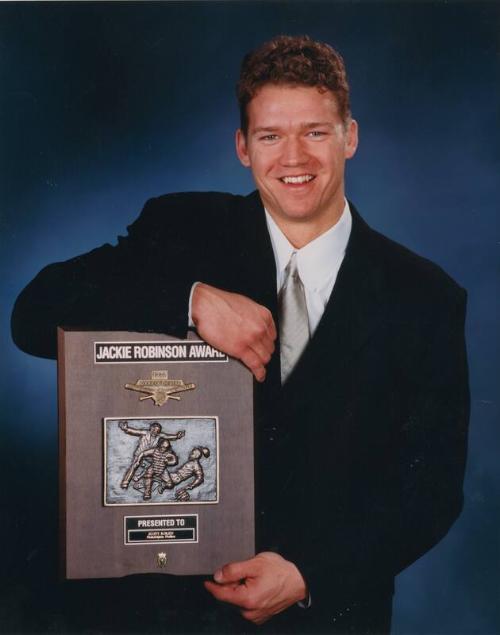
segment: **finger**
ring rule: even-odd
[[[261,567],[260,563],[254,557],[246,560],[231,562],[226,564],[215,571],[214,576],[215,581],[220,584],[226,584],[230,582],[235,582],[239,583],[243,580],[249,577],[254,577],[255,575]]]
[[[203,582],[205,589],[210,593],[211,593],[214,598],[218,600],[223,601],[222,597],[220,592],[222,588],[222,586],[209,580],[207,580]],[[226,601],[228,600],[223,600]]]
[[[276,338],[271,336],[268,327],[261,339],[262,343],[266,346],[270,353],[274,352],[275,348],[275,344]]]
[[[225,587],[234,589],[239,586],[240,586],[240,582],[230,582],[222,585],[215,582],[211,580],[205,580],[204,583],[205,588],[211,593],[214,594],[213,592],[217,593],[220,588]]]
[[[265,350],[264,356],[271,355],[275,348],[274,339],[271,335],[268,325],[264,319],[260,319],[257,321],[253,321],[245,326],[248,330],[244,337],[253,348],[254,343],[261,345],[263,351]]]
[[[261,382],[264,381],[266,375],[266,371],[264,366],[258,355],[250,348],[247,348],[240,357],[240,359],[251,371],[255,377],[257,381]]]
[[[271,358],[271,356],[274,350],[274,346],[268,338],[265,339],[268,341],[257,341],[251,344],[250,347],[259,358],[261,362],[264,366],[268,364]]]
[[[241,608],[247,606],[247,600],[248,592],[245,586],[237,583],[220,584],[210,581],[205,581],[204,584],[205,588],[218,600],[224,602],[237,606]]]
[[[267,314],[264,318],[265,323],[266,325],[266,329],[269,337],[272,341],[276,340],[277,336],[277,331],[276,326],[274,322],[274,320],[270,311],[266,310]]]
[[[275,340],[277,336],[277,332],[273,317],[271,312],[267,308],[260,304],[259,309],[260,309],[258,322],[261,323],[263,329],[271,341]]]

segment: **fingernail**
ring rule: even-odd
[[[215,571],[214,576],[214,580],[217,582],[221,582],[223,577],[222,574],[222,570],[219,569]]]

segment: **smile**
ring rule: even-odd
[[[279,180],[286,184],[303,184],[309,182],[315,178],[313,175],[306,174],[306,175],[280,177]]]

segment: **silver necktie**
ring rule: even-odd
[[[278,296],[279,312],[279,327],[281,362],[281,380],[283,384],[294,367],[302,353],[310,338],[307,308],[304,288],[298,273],[296,259],[296,252],[293,252],[285,270],[284,281]]]

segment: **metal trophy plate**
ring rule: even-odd
[[[151,572],[181,575],[211,574],[224,563],[251,557],[254,553],[253,384],[250,372],[237,362],[198,339],[179,340],[168,336],[147,333],[74,331],[58,329],[58,366],[60,453],[61,560],[64,577],[70,579],[112,577]]]

